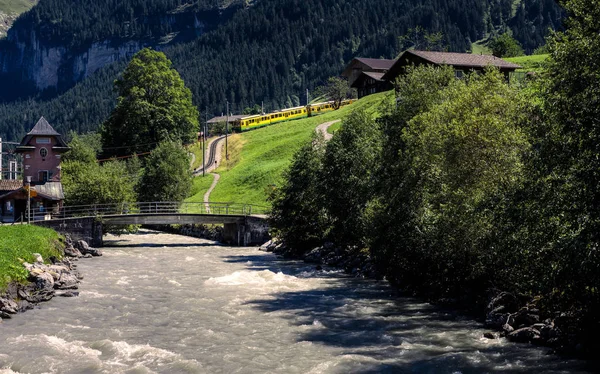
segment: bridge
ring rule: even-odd
[[[138,203],[104,204],[73,206],[64,206],[57,211],[47,212],[31,211],[31,217],[34,224],[54,229],[64,234],[70,234],[73,238],[86,240],[93,246],[102,246],[103,228],[109,225],[160,225],[183,224],[224,224],[223,238],[226,243],[236,245],[250,245],[261,244],[268,240],[268,226],[266,220],[267,208],[255,205],[230,203],[191,203],[169,202],[142,202]]]

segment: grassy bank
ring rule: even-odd
[[[53,230],[30,225],[15,225],[13,226],[0,226],[0,291],[5,290],[8,284],[13,281],[20,282],[26,281],[28,275],[21,263],[21,259],[29,263],[34,261],[33,253],[39,253],[45,260],[51,256],[60,257],[61,253],[60,248],[62,244],[59,240],[59,235]]]
[[[281,182],[282,173],[289,164],[292,156],[304,142],[308,141],[319,124],[342,118],[356,108],[366,108],[376,115],[378,107],[382,100],[387,99],[391,100],[394,94],[391,91],[368,96],[351,105],[336,111],[313,117],[281,123],[237,135],[233,144],[240,147],[233,149],[240,153],[232,155],[232,163],[221,165],[216,172],[221,174],[221,178],[210,198],[214,202],[231,202],[267,205],[267,199],[268,191]],[[212,181],[212,176],[196,178],[193,189],[195,193],[185,201],[198,202],[202,201],[204,193]]]

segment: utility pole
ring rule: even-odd
[[[306,89],[306,105],[308,106],[310,104],[309,99],[309,91],[310,90]]]
[[[27,203],[27,219],[29,225],[31,222],[31,205],[30,201],[31,197],[31,176],[27,176],[26,179],[26,186],[28,194]]]
[[[205,159],[205,151],[206,135],[205,131],[206,127],[207,115],[207,109],[205,109],[205,122],[203,126],[202,137],[202,148],[203,154],[202,153],[203,170],[203,176],[205,176],[205,170],[206,166]]]
[[[228,129],[229,115],[228,102],[226,99],[226,107],[227,111],[226,116],[226,128],[225,141],[226,159],[227,161],[228,159]]]

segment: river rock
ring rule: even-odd
[[[491,332],[485,332],[483,336],[488,339],[497,339],[497,335],[495,333]]]
[[[321,253],[322,247],[318,247],[313,249],[308,253],[304,256],[304,262],[309,263],[317,263],[315,264],[321,263]]]
[[[509,324],[507,323],[502,326],[502,331],[503,329],[504,333],[508,334],[512,333],[515,329]]]
[[[4,298],[0,298],[0,311],[5,313],[12,314],[16,314],[18,311],[18,306],[16,302],[10,299]]]
[[[66,246],[64,250],[64,252],[67,257],[71,257],[78,258],[83,256],[81,252],[77,249],[75,248],[71,245],[72,246]]]
[[[538,331],[531,327],[523,327],[525,328],[518,329],[514,331],[507,335],[507,339],[514,342],[535,342],[540,340],[540,335]]]
[[[517,329],[523,327],[531,326],[537,323],[539,323],[540,319],[537,309],[531,310],[526,307],[522,307],[517,313],[513,315],[514,319],[514,323],[510,325],[514,325]]]
[[[54,279],[52,275],[48,272],[36,268],[30,272],[30,276],[36,284],[36,288],[40,290],[52,290],[54,287]]]
[[[63,290],[68,289],[76,289],[78,288],[79,280],[74,274],[68,273],[62,273],[59,280],[54,284],[54,288],[57,289]]]
[[[83,240],[80,240],[74,243],[74,247],[80,251],[84,256],[88,254],[92,255],[93,256],[102,256],[102,254],[100,250],[95,248],[90,247],[87,242]]]
[[[74,297],[79,296],[79,292],[75,291],[72,291],[68,290],[70,291],[60,292],[62,293],[57,293],[56,296],[65,297]]]
[[[44,261],[42,256],[38,253],[34,253],[32,254],[36,263],[43,263]]]

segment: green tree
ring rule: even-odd
[[[104,148],[107,155],[123,155],[148,151],[152,149],[160,142],[168,138],[185,143],[189,143],[193,141],[198,130],[198,110],[192,103],[191,92],[184,84],[177,71],[171,67],[171,63],[162,52],[157,52],[147,48],[136,54],[123,73],[122,77],[115,82],[115,87],[119,95],[117,106],[103,125],[101,131]]]
[[[375,122],[370,114],[363,110],[355,110],[344,120],[343,125],[327,145],[324,157],[321,180],[325,206],[332,225],[329,235],[333,242],[344,247],[364,248],[367,244],[368,222],[366,213],[368,204],[374,195],[375,190],[377,162],[380,151],[380,141],[381,135]]]
[[[488,43],[488,47],[492,50],[492,54],[497,57],[513,57],[520,56],[524,55],[524,51],[519,42],[512,37],[509,33],[505,33],[499,36],[498,36]]]
[[[62,156],[62,161],[78,161],[86,163],[92,163],[96,162],[97,157],[102,148],[101,137],[99,133],[91,133],[80,135],[74,132],[70,132],[68,137],[72,140],[69,143],[70,150]]]
[[[243,112],[243,114],[248,115],[253,115],[260,114],[262,113],[262,109],[260,105],[256,104],[252,107],[246,107]]]
[[[113,204],[124,204],[136,202],[136,196],[134,188],[135,181],[131,179],[124,163],[116,161],[105,162],[101,165],[94,160],[93,162],[67,161],[62,163],[62,181],[65,197],[65,205],[72,205]]]
[[[270,226],[275,236],[284,241],[290,250],[298,254],[322,244],[328,225],[323,206],[323,194],[320,181],[321,171],[325,148],[325,143],[322,134],[315,134],[311,142],[303,146],[294,156],[289,169],[285,172],[282,185],[274,190],[270,197],[272,208],[269,218]]]
[[[147,158],[145,163],[146,165],[138,189],[139,201],[149,202],[160,201],[174,201],[179,202],[184,200],[187,196],[190,190],[192,183],[192,177],[190,166],[189,156],[187,152],[178,142],[168,140],[161,143],[151,153]]]
[[[327,81],[326,85],[319,87],[314,91],[317,97],[323,96],[327,100],[334,101],[335,108],[339,108],[340,105],[343,100],[357,96],[356,95],[355,90],[350,87],[347,80],[339,77],[330,77]]]

